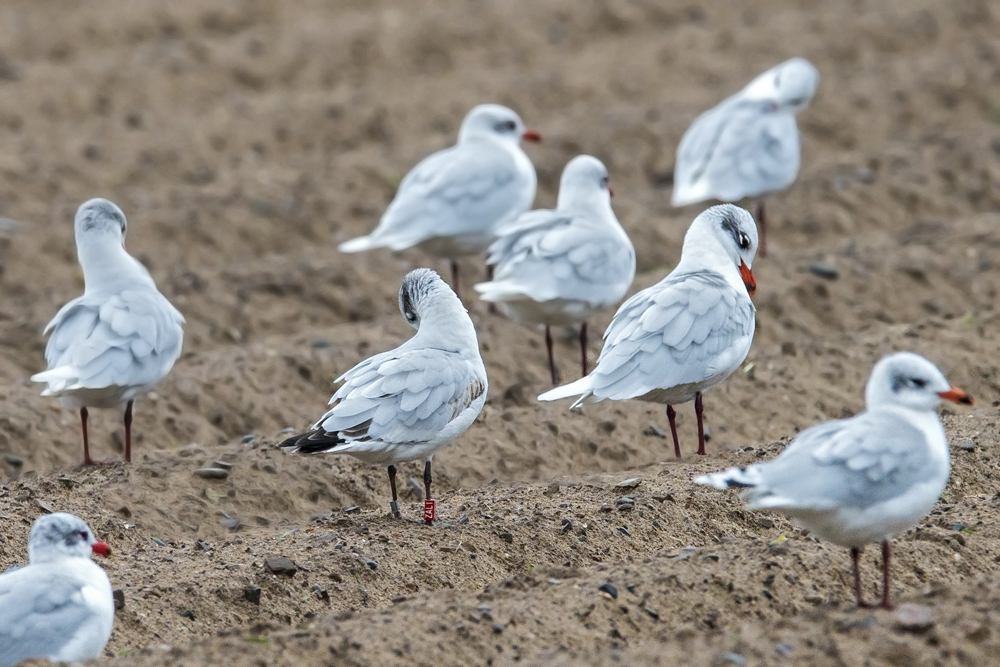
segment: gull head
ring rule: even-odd
[[[943,399],[967,405],[973,405],[973,398],[960,389],[951,386],[942,373],[934,364],[919,355],[908,352],[900,352],[885,357],[875,365],[866,388],[866,403],[869,409],[889,405],[897,405],[919,410],[933,410]]]
[[[561,177],[557,208],[564,209],[571,207],[575,201],[592,199],[596,196],[606,204],[610,206],[610,199],[613,195],[607,168],[601,161],[594,157],[587,155],[579,155],[571,160],[564,169]]]
[[[774,105],[775,110],[794,113],[804,110],[809,104],[817,88],[819,77],[817,69],[808,61],[802,58],[792,58],[763,73],[751,82],[744,90],[744,96],[749,99],[768,101]]]
[[[120,208],[111,201],[101,198],[96,198],[83,203],[78,209],[75,219],[75,233],[78,244],[85,239],[113,239],[123,246],[127,230],[127,222],[124,214]]]
[[[409,324],[419,331],[423,319],[440,304],[456,302],[461,309],[461,303],[453,291],[439,276],[435,271],[425,268],[420,268],[410,272],[405,276],[399,292],[399,309]]]
[[[497,104],[485,104],[474,107],[467,115],[463,121],[459,134],[459,142],[472,139],[494,138],[517,144],[522,140],[536,142],[541,140],[540,134],[535,130],[526,128],[523,122],[517,113],[510,109]]]
[[[38,518],[34,523],[30,532],[28,544],[29,562],[33,564],[56,561],[65,558],[88,558],[94,553],[104,556],[111,556],[111,549],[107,544],[96,539],[88,526],[82,519],[67,513],[53,513]]]
[[[722,204],[711,207],[698,216],[692,224],[685,239],[683,253],[704,252],[709,245],[719,246],[738,269],[740,276],[750,296],[755,295],[756,283],[751,268],[758,246],[758,234],[756,224],[751,214],[744,209],[731,204]],[[705,243],[705,234],[714,239],[714,244]]]

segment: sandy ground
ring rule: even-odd
[[[119,554],[104,565],[125,600],[106,654],[118,664],[325,664],[366,665],[639,664],[980,665],[1000,656],[1000,585],[997,289],[1000,284],[1000,10],[986,1],[726,2],[675,4],[649,0],[339,2],[259,0],[195,2],[6,0],[0,7],[0,287],[0,567],[23,561],[27,526],[48,507],[83,516]],[[593,153],[608,164],[616,192],[614,207],[638,249],[637,290],[656,282],[677,262],[684,230],[700,209],[669,207],[674,150],[690,120],[768,67],[795,54],[811,59],[823,76],[814,106],[802,115],[803,167],[795,187],[768,200],[770,257],[756,263],[758,328],[748,367],[706,397],[710,456],[696,461],[693,409],[679,409],[684,461],[671,461],[663,412],[642,403],[599,404],[577,413],[532,399],[548,385],[541,332],[495,317],[467,296],[490,376],[489,402],[470,432],[434,459],[442,526],[419,526],[417,496],[404,492],[406,521],[389,519],[385,473],[346,459],[292,457],[274,448],[283,428],[301,429],[321,413],[339,372],[412,334],[395,306],[399,281],[408,270],[433,261],[417,252],[340,256],[335,244],[372,229],[403,174],[424,155],[452,143],[463,114],[477,102],[512,105],[546,140],[527,149],[539,172],[538,206],[552,206],[561,167],[576,153]],[[899,348],[926,354],[979,402],[944,412],[956,470],[935,514],[896,542],[893,598],[929,608],[935,624],[919,632],[901,628],[895,614],[854,609],[847,552],[810,538],[777,517],[747,513],[733,494],[692,487],[691,474],[774,455],[797,430],[863,409],[863,387],[874,361]],[[137,404],[135,464],[79,472],[79,422],[27,380],[43,366],[43,324],[83,287],[71,235],[74,208],[93,195],[113,198],[130,218],[128,245],[187,319],[184,355],[155,393]],[[120,415],[99,412],[91,418],[97,456],[116,458],[121,448]],[[557,354],[563,379],[577,377],[574,331],[560,332]],[[218,459],[234,464],[226,481],[200,480],[193,471]],[[296,562],[294,575],[272,575],[264,561],[282,555]],[[866,594],[876,595],[877,550],[865,555]],[[462,263],[467,288],[483,267],[472,259]],[[837,269],[833,280],[809,270],[817,261]],[[592,323],[602,332],[612,313]]]

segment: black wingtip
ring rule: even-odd
[[[292,449],[293,452],[301,454],[314,454],[326,452],[341,444],[345,441],[333,433],[328,433],[318,429],[316,430],[292,436],[279,444],[280,447],[285,448]]]

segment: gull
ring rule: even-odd
[[[459,293],[457,257],[483,253],[494,239],[496,230],[529,209],[535,197],[537,180],[533,165],[520,146],[520,140],[540,142],[540,134],[535,130],[526,128],[517,113],[501,105],[485,104],[472,108],[462,123],[456,145],[433,154],[421,161],[401,181],[395,197],[372,234],[347,241],[339,246],[340,252],[351,253],[384,247],[395,251],[416,247],[432,255],[451,260],[452,286]]]
[[[587,374],[587,320],[595,314],[617,303],[624,297],[634,278],[636,265],[634,247],[611,208],[612,191],[606,166],[596,158],[583,154],[570,161],[563,171],[556,210],[532,210],[501,229],[499,239],[489,247],[487,262],[493,269],[493,280],[475,285],[483,300],[499,304],[506,315],[518,321],[543,324],[552,383],[557,383],[550,326],[580,324],[580,340],[583,375]]]
[[[425,506],[424,517],[426,524],[435,521],[435,505],[431,495],[431,461],[434,453],[466,431],[482,410],[488,389],[487,377],[473,323],[456,294],[431,269],[415,269],[404,278],[399,294],[399,309],[418,333],[396,349],[378,354],[360,363],[336,380],[344,383],[329,401],[330,409],[305,433],[288,438],[280,446],[302,454],[331,453],[348,454],[368,463],[387,466],[392,498],[390,509],[396,518],[400,517],[396,484],[396,463],[424,459]]]
[[[0,667],[11,667],[27,659],[45,659],[61,663],[78,662],[99,657],[111,635],[115,609],[111,584],[104,570],[91,560],[92,553],[108,557],[112,551],[106,543],[97,540],[85,522],[72,514],[54,513],[37,518],[31,530],[28,545],[29,564],[0,575]]]
[[[42,396],[58,396],[64,408],[79,409],[82,425],[84,466],[94,465],[89,452],[88,408],[124,408],[125,440],[124,461],[131,462],[131,431],[133,403],[138,396],[149,391],[168,374],[181,353],[184,318],[157,289],[147,269],[124,249],[127,222],[121,209],[107,199],[95,198],[80,205],[75,218],[75,233],[78,257],[84,274],[84,294],[63,306],[42,333],[51,333],[45,352],[48,369],[30,377],[33,382],[48,383]]]
[[[950,471],[949,449],[944,429],[934,409],[943,399],[971,406],[974,400],[965,392],[950,385],[938,368],[927,359],[907,351],[884,357],[874,368],[866,388],[866,411],[854,417],[820,424],[803,431],[772,461],[697,477],[693,481],[720,489],[741,487],[749,509],[773,510],[786,515],[821,538],[850,549],[853,564],[854,588],[858,607],[870,607],[862,598],[859,565],[860,552],[867,543],[881,542],[883,573],[881,608],[890,609],[889,596],[890,539],[914,525],[930,512],[946,485]]]
[[[760,228],[760,249],[762,257],[766,256],[766,225],[762,195],[785,189],[794,182],[800,165],[800,144],[795,115],[809,106],[820,78],[815,67],[803,58],[792,58],[758,76],[741,91],[699,116],[684,134],[677,151],[672,204],[682,206],[712,199],[729,202],[758,197],[757,218]]]
[[[618,310],[604,337],[606,342],[593,372],[577,381],[538,396],[544,402],[578,395],[572,409],[607,399],[637,399],[666,405],[676,457],[681,457],[673,406],[693,400],[697,419],[700,456],[705,454],[702,393],[724,381],[741,365],[749,351],[755,328],[755,310],[751,298],[757,288],[751,268],[757,246],[757,228],[749,212],[728,203],[711,207],[694,220],[685,236],[681,259],[676,268],[659,283],[632,296]]]

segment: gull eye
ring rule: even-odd
[[[609,184],[609,178],[608,176],[604,176],[603,178],[602,176],[601,183],[602,187],[607,188]]]
[[[512,120],[507,120],[501,122],[497,124],[496,129],[501,132],[513,132],[516,128],[516,123]]]
[[[406,311],[405,314],[405,318],[406,318],[408,322],[412,323],[416,321],[417,317],[415,313],[411,311]]]
[[[924,388],[927,384],[927,380],[920,378],[912,378],[911,381],[915,387],[920,388]]]
[[[741,233],[739,239],[739,245],[742,250],[748,250],[750,247],[750,242],[749,238],[745,233]]]
[[[80,536],[84,541],[88,541],[89,536],[87,532],[88,531],[79,531]]]

